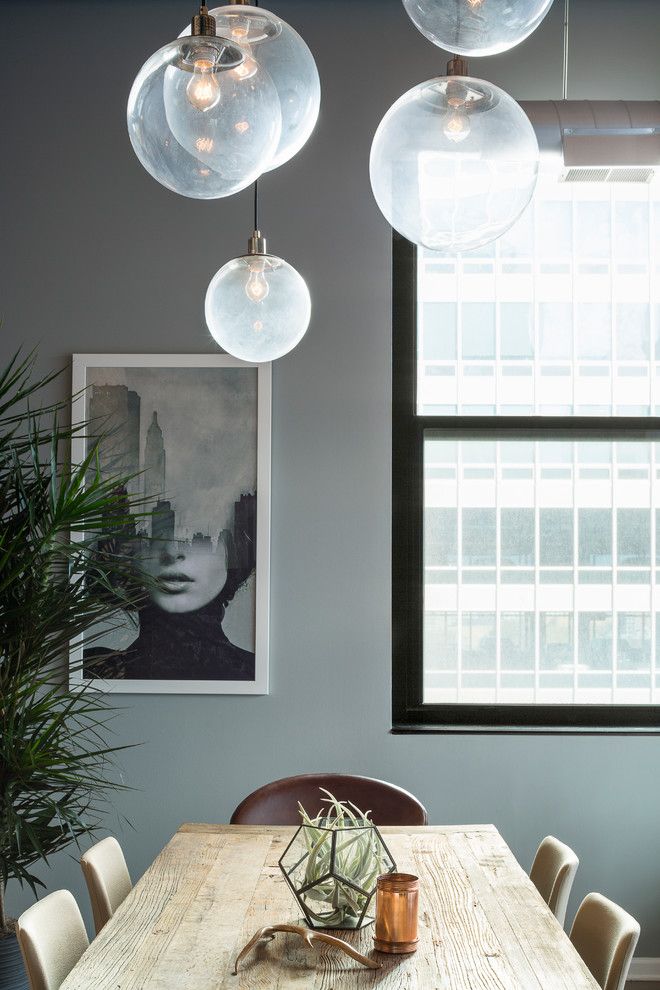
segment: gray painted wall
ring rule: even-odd
[[[273,249],[299,267],[312,288],[313,324],[300,346],[274,367],[272,515],[272,692],[268,698],[133,696],[116,727],[120,740],[145,742],[124,756],[125,779],[137,789],[117,799],[117,813],[132,820],[134,831],[111,819],[107,828],[119,832],[136,878],[183,820],[225,821],[243,794],[273,777],[317,769],[351,770],[392,779],[419,794],[435,823],[495,822],[525,867],[542,835],[553,832],[575,847],[582,859],[571,908],[589,889],[598,889],[623,903],[643,924],[641,955],[660,955],[660,738],[398,737],[390,735],[390,236],[370,194],[367,158],[372,134],[391,101],[416,82],[444,71],[445,56],[416,33],[397,0],[281,0],[275,8],[301,32],[316,54],[323,85],[323,108],[315,135],[295,160],[263,181],[263,223]],[[203,320],[203,298],[210,275],[241,250],[250,231],[250,193],[210,204],[181,199],[153,182],[134,158],[125,131],[124,106],[132,78],[146,57],[181,30],[191,9],[183,0],[82,2],[36,2],[27,17],[39,32],[27,34],[20,4],[1,4],[2,206],[2,360],[20,344],[40,343],[43,366],[63,365],[74,351],[213,352]],[[660,7],[656,0],[573,0],[571,97],[659,98],[660,77],[657,49]],[[516,51],[487,61],[479,71],[521,99],[557,98],[561,91],[561,12],[559,0],[538,32]],[[69,886],[85,905],[77,864],[64,853],[46,876],[49,887]],[[15,910],[29,903],[30,894],[13,895]]]

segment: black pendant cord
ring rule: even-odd
[[[564,9],[563,38],[563,60],[562,83],[562,100],[568,100],[568,70],[569,48],[569,24],[570,0],[565,0]]]
[[[254,187],[254,230],[259,230],[258,215],[258,208],[259,204],[258,197],[258,180],[255,180]],[[259,0],[252,0],[252,5],[258,8],[259,4]]]

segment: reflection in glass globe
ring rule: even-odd
[[[433,250],[455,253],[473,249],[499,237],[516,221],[531,199],[536,183],[539,153],[535,133],[524,111],[507,93],[490,83],[469,77],[449,76],[423,82],[406,93],[389,109],[376,131],[371,150],[370,171],[372,190],[381,211],[394,229],[413,242]]]
[[[231,195],[252,183],[270,163],[279,143],[281,128],[281,114],[278,94],[266,70],[244,81],[235,73],[250,66],[250,55],[238,46],[212,36],[185,36],[163,47],[150,58],[138,73],[129,97],[127,115],[129,134],[135,153],[146,170],[161,184],[182,195],[200,199],[214,199]]]
[[[213,337],[222,348],[235,357],[251,362],[265,362],[274,360],[286,354],[296,346],[307,330],[311,315],[311,299],[306,283],[297,271],[285,261],[273,255],[257,254],[239,257],[225,264],[211,280],[206,294],[205,309],[206,322]]]
[[[485,56],[503,52],[519,44],[537,28],[550,8],[553,0],[403,0],[404,7],[415,25],[430,41],[449,52],[465,56]]]
[[[320,81],[314,58],[306,43],[290,25],[264,8],[241,4],[214,8],[208,12],[216,21],[216,35],[242,47],[248,54],[251,63],[246,63],[254,73],[265,70],[271,77],[280,99],[282,119],[281,135],[274,157],[265,170],[277,168],[296,154],[305,145],[315,126],[320,108]],[[236,75],[246,78],[246,66],[234,70]]]

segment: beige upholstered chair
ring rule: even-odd
[[[579,863],[578,859],[572,849],[552,836],[547,836],[538,847],[530,873],[530,878],[561,925],[564,925],[568,900]]]
[[[115,837],[107,837],[90,848],[81,858],[81,865],[86,882],[91,902],[95,929],[97,935],[132,889],[132,884],[121,847]]]
[[[30,985],[31,990],[57,990],[88,947],[89,942],[81,914],[73,896],[68,890],[57,890],[39,901],[22,914],[16,923],[16,931]]]
[[[640,927],[637,921],[619,906],[598,893],[592,893],[586,896],[576,914],[570,934],[571,940],[595,979],[603,990],[624,990],[630,965],[640,933]]]

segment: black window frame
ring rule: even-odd
[[[660,705],[547,705],[423,704],[423,604],[424,582],[423,559],[423,472],[424,436],[431,430],[447,438],[464,438],[477,435],[497,439],[539,438],[549,434],[553,439],[631,439],[653,441],[660,440],[660,417],[430,416],[416,414],[417,358],[417,247],[393,231],[392,291],[392,503],[392,732],[397,733],[436,732],[444,733],[615,734],[660,734]]]

